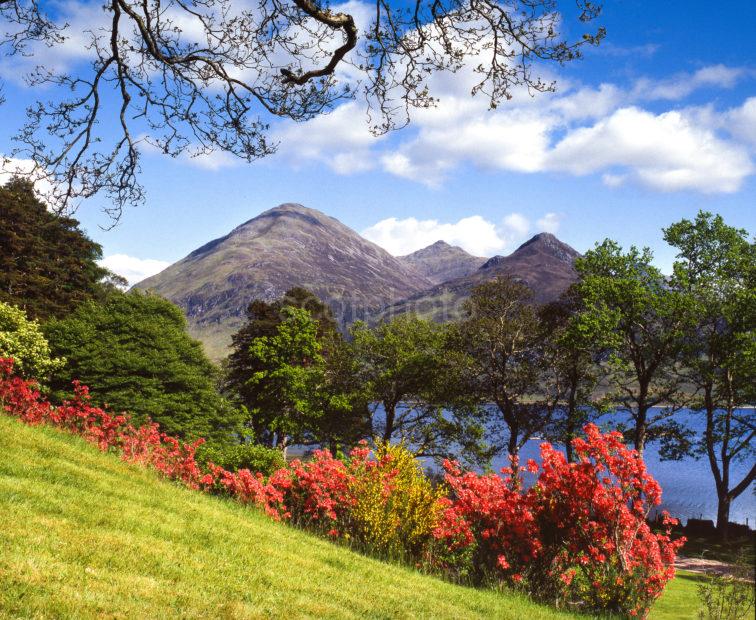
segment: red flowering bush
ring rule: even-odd
[[[585,427],[586,439],[574,441],[578,462],[569,464],[564,455],[547,443],[541,445],[542,467],[530,461],[527,469],[540,475],[534,486],[523,491],[517,466],[504,470],[505,477],[460,472],[454,463],[446,463],[446,479],[453,492],[453,499],[448,499],[443,520],[436,530],[436,536],[452,549],[472,550],[473,564],[484,577],[494,577],[514,585],[525,581],[531,592],[558,602],[570,601],[598,610],[645,618],[654,601],[674,574],[674,557],[684,540],[671,541],[669,530],[659,535],[652,532],[646,521],[650,509],[661,504],[661,488],[647,471],[640,455],[624,446],[619,433],[602,434],[594,424]],[[669,528],[676,522],[665,516],[665,523]]]
[[[669,528],[676,522],[665,515],[666,533],[653,533],[646,520],[651,509],[661,503],[661,490],[637,452],[624,446],[619,433],[602,434],[594,424],[585,427],[586,438],[573,441],[578,462],[568,463],[564,455],[547,443],[541,444],[541,466],[530,460],[526,469],[539,476],[533,486],[525,490],[517,461],[501,471],[504,475],[464,473],[455,463],[445,462],[445,486],[433,487],[410,453],[401,446],[380,445],[374,453],[363,442],[343,461],[319,450],[309,462],[294,461],[266,478],[245,468],[232,473],[210,462],[202,469],[194,455],[202,440],[188,444],[164,434],[154,422],[135,428],[127,415],[114,415],[92,405],[87,387],[75,383],[75,397],[56,408],[44,399],[35,383],[13,375],[13,360],[0,359],[0,410],[29,424],[49,424],[83,436],[102,450],[118,450],[123,459],[155,468],[163,475],[195,489],[226,494],[240,502],[257,506],[277,520],[285,520],[334,537],[355,541],[374,552],[396,555],[460,576],[470,576],[480,583],[490,580],[528,588],[532,593],[560,604],[575,603],[581,608],[644,617],[673,574],[674,557],[684,540],[671,541]]]

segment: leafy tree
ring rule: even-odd
[[[579,328],[578,315],[581,308],[580,299],[572,286],[568,291],[557,300],[540,309],[540,321],[545,343],[546,378],[543,387],[557,404],[558,416],[554,421],[551,433],[558,442],[565,446],[568,461],[573,462],[573,441],[582,427],[591,420],[597,410],[601,408],[594,395],[598,380],[598,356],[592,341]]]
[[[252,353],[251,347],[261,338],[271,338],[277,335],[278,326],[284,321],[284,308],[298,308],[307,310],[316,320],[316,337],[320,341],[337,332],[336,322],[330,309],[313,294],[302,288],[292,288],[282,298],[269,303],[261,300],[252,301],[247,310],[247,321],[232,338],[232,351],[227,360],[224,387],[229,396],[239,400],[250,412],[254,412],[249,421],[254,433],[256,440],[271,446],[274,440],[272,433],[273,420],[279,415],[279,406],[275,392],[270,390],[264,382],[249,382],[256,373],[268,371],[267,361]]]
[[[248,354],[257,369],[246,381],[258,393],[260,406],[249,410],[252,420],[261,415],[265,420],[265,431],[275,436],[276,444],[285,450],[291,443],[327,443],[335,453],[341,444],[355,442],[364,436],[367,408],[365,397],[349,374],[354,368],[354,363],[340,335],[334,331],[328,331],[326,343],[319,334],[319,324],[306,309],[285,305],[281,311],[282,319],[271,336],[261,336],[251,341]]]
[[[117,219],[123,206],[144,199],[137,177],[141,150],[146,143],[173,157],[186,152],[197,154],[223,150],[249,162],[274,152],[276,145],[267,138],[271,120],[282,117],[304,122],[332,109],[338,101],[361,96],[369,108],[373,132],[382,133],[407,124],[411,110],[435,105],[432,76],[438,72],[457,72],[465,66],[476,82],[471,93],[485,97],[491,108],[512,97],[513,90],[552,91],[556,85],[538,75],[544,63],[566,63],[581,57],[582,46],[598,44],[606,32],[585,26],[599,15],[601,4],[587,0],[577,0],[580,33],[572,40],[560,33],[568,16],[559,14],[559,0],[463,0],[455,1],[419,0],[411,6],[378,0],[361,32],[345,6],[336,12],[327,2],[316,0],[262,0],[249,4],[235,0],[140,2],[133,0],[113,0],[102,5],[103,24],[72,35],[83,38],[91,57],[69,75],[41,69],[29,76],[32,84],[56,87],[61,95],[29,107],[27,123],[18,134],[22,157],[31,158],[51,185],[50,201],[62,208],[72,199],[104,191],[114,200],[109,212]],[[70,29],[60,12],[46,12],[44,4],[34,0],[0,0],[0,33],[0,52],[34,54],[33,41],[57,47]]]
[[[510,457],[517,457],[522,446],[533,436],[544,431],[552,421],[556,404],[553,399],[546,398],[543,391],[545,342],[536,310],[531,304],[532,292],[528,287],[509,278],[498,278],[475,288],[466,304],[467,317],[460,327],[466,351],[473,362],[468,385],[482,407],[496,406],[495,422],[502,423],[507,431],[507,449]]]
[[[81,305],[65,319],[51,321],[44,326],[53,353],[66,357],[68,365],[54,374],[53,386],[59,396],[66,394],[73,379],[78,379],[90,387],[93,397],[116,411],[129,411],[139,423],[148,417],[159,423],[165,432],[183,438],[204,437],[212,441],[225,442],[237,439],[241,420],[238,412],[222,399],[215,388],[214,381],[217,370],[204,354],[200,344],[189,337],[186,331],[186,321],[180,309],[162,298],[134,291],[129,293],[112,292],[103,302],[90,301]]]
[[[28,319],[23,311],[9,304],[0,302],[0,358],[13,358],[15,372],[26,378],[33,378],[44,383],[52,372],[61,368],[65,363],[64,359],[54,358],[51,354],[49,345],[38,323]]]
[[[361,321],[353,325],[351,333],[360,368],[359,375],[366,387],[373,406],[374,429],[384,442],[404,442],[419,456],[442,458],[448,456],[455,445],[462,449],[463,457],[479,459],[481,432],[464,409],[454,406],[457,395],[449,388],[460,384],[458,372],[460,367],[455,362],[458,358],[453,349],[447,346],[447,332],[444,326],[407,314],[371,328]],[[383,416],[375,416],[375,409],[379,404],[383,409]]]
[[[683,294],[692,319],[686,331],[684,375],[687,382],[696,388],[697,392],[693,407],[706,415],[705,431],[694,439],[694,451],[707,457],[714,479],[718,498],[717,529],[722,538],[727,538],[731,502],[748,489],[756,479],[756,463],[739,482],[731,478],[731,465],[737,460],[753,462],[756,451],[753,444],[756,437],[756,416],[753,409],[741,407],[756,404],[755,384],[756,374],[756,244],[748,241],[747,232],[726,225],[722,217],[700,211],[694,221],[684,219],[665,229],[665,240],[679,251],[674,266],[674,284]]]
[[[32,318],[42,319],[64,316],[81,302],[102,296],[104,290],[101,280],[113,275],[96,263],[102,256],[101,247],[86,236],[79,228],[76,219],[54,215],[36,196],[31,182],[15,177],[0,189],[0,300],[20,306]]]
[[[670,418],[674,410],[675,397],[679,395],[680,379],[678,372],[681,353],[682,331],[686,318],[684,300],[669,284],[661,272],[651,264],[652,254],[648,248],[641,251],[632,246],[627,253],[615,242],[607,239],[574,262],[580,277],[576,290],[584,307],[578,318],[576,327],[584,337],[592,339],[596,346],[608,350],[608,361],[604,366],[610,386],[615,390],[612,396],[618,411],[628,413],[632,421],[631,436],[636,449],[642,452],[647,441],[663,437],[669,440],[679,437],[682,431]],[[665,408],[653,415],[651,409],[660,406]]]

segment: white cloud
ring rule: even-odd
[[[152,259],[142,259],[122,254],[114,254],[105,257],[100,261],[100,265],[125,278],[131,285],[135,284],[148,277],[157,274],[169,266],[170,262]]]
[[[548,169],[566,171],[578,175],[604,171],[608,168],[621,167],[645,185],[661,191],[695,190],[705,193],[736,192],[745,177],[753,173],[753,165],[746,149],[717,137],[711,130],[697,126],[681,112],[674,111],[656,115],[633,107],[621,109],[592,126],[575,129],[559,142],[550,153],[547,162]],[[609,183],[616,179],[610,176]]]
[[[734,139],[747,143],[756,149],[756,97],[751,97],[745,101],[741,107],[730,110],[725,121],[729,131]]]
[[[362,235],[397,256],[405,255],[428,246],[440,240],[459,247],[474,255],[487,256],[513,249],[515,244],[523,241],[530,228],[530,222],[520,213],[511,213],[503,218],[498,225],[478,215],[467,217],[451,223],[440,222],[434,219],[420,220],[413,217],[400,219],[394,217],[385,219],[362,231]],[[543,219],[554,214],[547,214]]]
[[[549,212],[537,220],[536,224],[539,231],[555,234],[558,232],[562,219],[562,215],[554,212]]]
[[[692,74],[683,73],[666,80],[656,80],[642,79],[637,81],[633,90],[633,97],[637,99],[656,100],[679,100],[688,96],[698,89],[712,87],[723,89],[732,88],[746,73],[745,69],[729,67],[719,64],[701,68]]]

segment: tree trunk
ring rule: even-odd
[[[716,527],[718,535],[723,542],[728,541],[728,536],[731,502],[731,497],[726,492],[724,496],[719,495],[718,499],[717,518]]]
[[[576,435],[576,388],[573,384],[570,389],[568,400],[565,434],[565,449],[568,462],[574,462],[574,454],[572,442]]]
[[[384,406],[386,418],[383,436],[384,441],[389,442],[394,432],[394,427],[396,415],[396,403],[384,403]]]

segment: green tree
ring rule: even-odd
[[[670,285],[661,272],[651,262],[653,257],[648,247],[641,251],[632,246],[627,253],[615,242],[608,239],[574,262],[580,278],[576,286],[583,308],[577,320],[577,328],[583,336],[593,340],[597,347],[607,352],[608,360],[602,366],[613,389],[612,397],[618,411],[628,414],[632,421],[631,435],[635,448],[642,453],[647,441],[661,438],[672,439],[680,434],[680,428],[670,419],[674,410],[675,397],[679,395],[680,379],[678,372],[682,346],[682,331],[686,318],[684,300]],[[663,407],[657,414],[650,411],[656,407]]]
[[[101,247],[86,236],[79,228],[76,219],[54,215],[35,195],[32,184],[25,180],[13,178],[0,191],[0,300],[20,306],[31,318],[42,319],[64,316],[78,304],[89,299],[102,297],[105,288],[101,281],[113,275],[96,263],[102,256]]]
[[[37,321],[29,320],[23,310],[6,303],[0,301],[0,358],[14,358],[14,371],[24,377],[36,379],[44,383],[52,372],[62,368],[65,363],[65,359],[55,358],[51,355],[50,347]]]
[[[546,374],[543,388],[556,403],[558,412],[550,433],[556,441],[563,444],[569,461],[573,460],[573,442],[583,425],[590,421],[602,407],[594,396],[598,380],[598,356],[592,341],[579,328],[578,316],[581,309],[581,302],[576,290],[572,287],[557,300],[542,307],[539,312],[540,323],[544,334]]]
[[[367,416],[367,400],[351,373],[354,369],[354,361],[348,348],[339,334],[331,329],[321,336],[319,322],[304,308],[284,306],[281,311],[282,320],[277,326],[273,335],[256,337],[249,345],[249,358],[256,370],[247,380],[248,385],[258,394],[260,406],[249,410],[253,420],[258,416],[263,416],[267,431],[275,436],[275,443],[284,450],[293,443],[305,444],[314,443],[326,444],[335,452],[344,444],[354,443],[365,435]]]
[[[217,370],[207,358],[198,342],[190,338],[186,331],[186,320],[178,307],[159,297],[134,291],[129,293],[112,292],[103,302],[87,301],[64,319],[49,321],[44,328],[54,354],[67,357],[68,365],[54,374],[53,386],[60,398],[68,392],[72,379],[78,379],[88,385],[95,400],[106,404],[115,411],[128,411],[139,423],[149,418],[158,423],[165,432],[183,438],[204,437],[212,441],[223,442],[236,440],[240,427],[240,414],[218,394],[214,384]]]
[[[444,458],[454,453],[477,460],[482,449],[479,443],[482,433],[466,409],[455,407],[456,391],[451,387],[461,385],[459,358],[449,344],[447,327],[407,314],[371,328],[361,322],[355,323],[351,331],[353,342],[360,368],[359,375],[367,389],[373,409],[374,432],[385,442],[404,442],[419,456]],[[382,414],[377,414],[378,405],[383,409]]]
[[[466,304],[467,317],[460,326],[464,347],[473,363],[467,384],[482,408],[496,407],[494,421],[498,427],[502,422],[507,432],[507,451],[510,456],[517,457],[522,446],[532,437],[548,428],[553,418],[556,403],[544,395],[543,385],[545,366],[545,343],[537,312],[531,303],[532,291],[525,285],[508,278],[498,278],[475,288]]]
[[[755,404],[756,364],[756,244],[749,242],[747,232],[727,225],[721,217],[700,211],[694,221],[684,219],[665,229],[665,240],[678,250],[673,279],[675,287],[682,292],[691,318],[685,337],[685,379],[697,389],[692,407],[706,416],[705,430],[695,438],[694,451],[707,458],[715,481],[718,501],[717,529],[722,538],[727,539],[730,508],[733,501],[750,487],[756,478],[756,463],[741,480],[732,480],[731,466],[737,459],[752,463],[756,452],[753,443],[756,438],[756,415],[751,407]]]
[[[284,308],[298,308],[307,310],[316,321],[316,336],[320,341],[337,332],[336,322],[329,308],[313,294],[304,288],[298,287],[290,290],[281,298],[272,302],[253,300],[247,310],[247,321],[232,338],[232,351],[225,364],[224,389],[227,394],[252,412],[249,422],[257,441],[270,445],[274,443],[273,430],[274,421],[279,415],[279,405],[275,391],[270,390],[266,382],[249,382],[256,373],[268,371],[267,361],[252,353],[252,347],[261,338],[271,338],[276,336],[278,328],[284,319]]]

